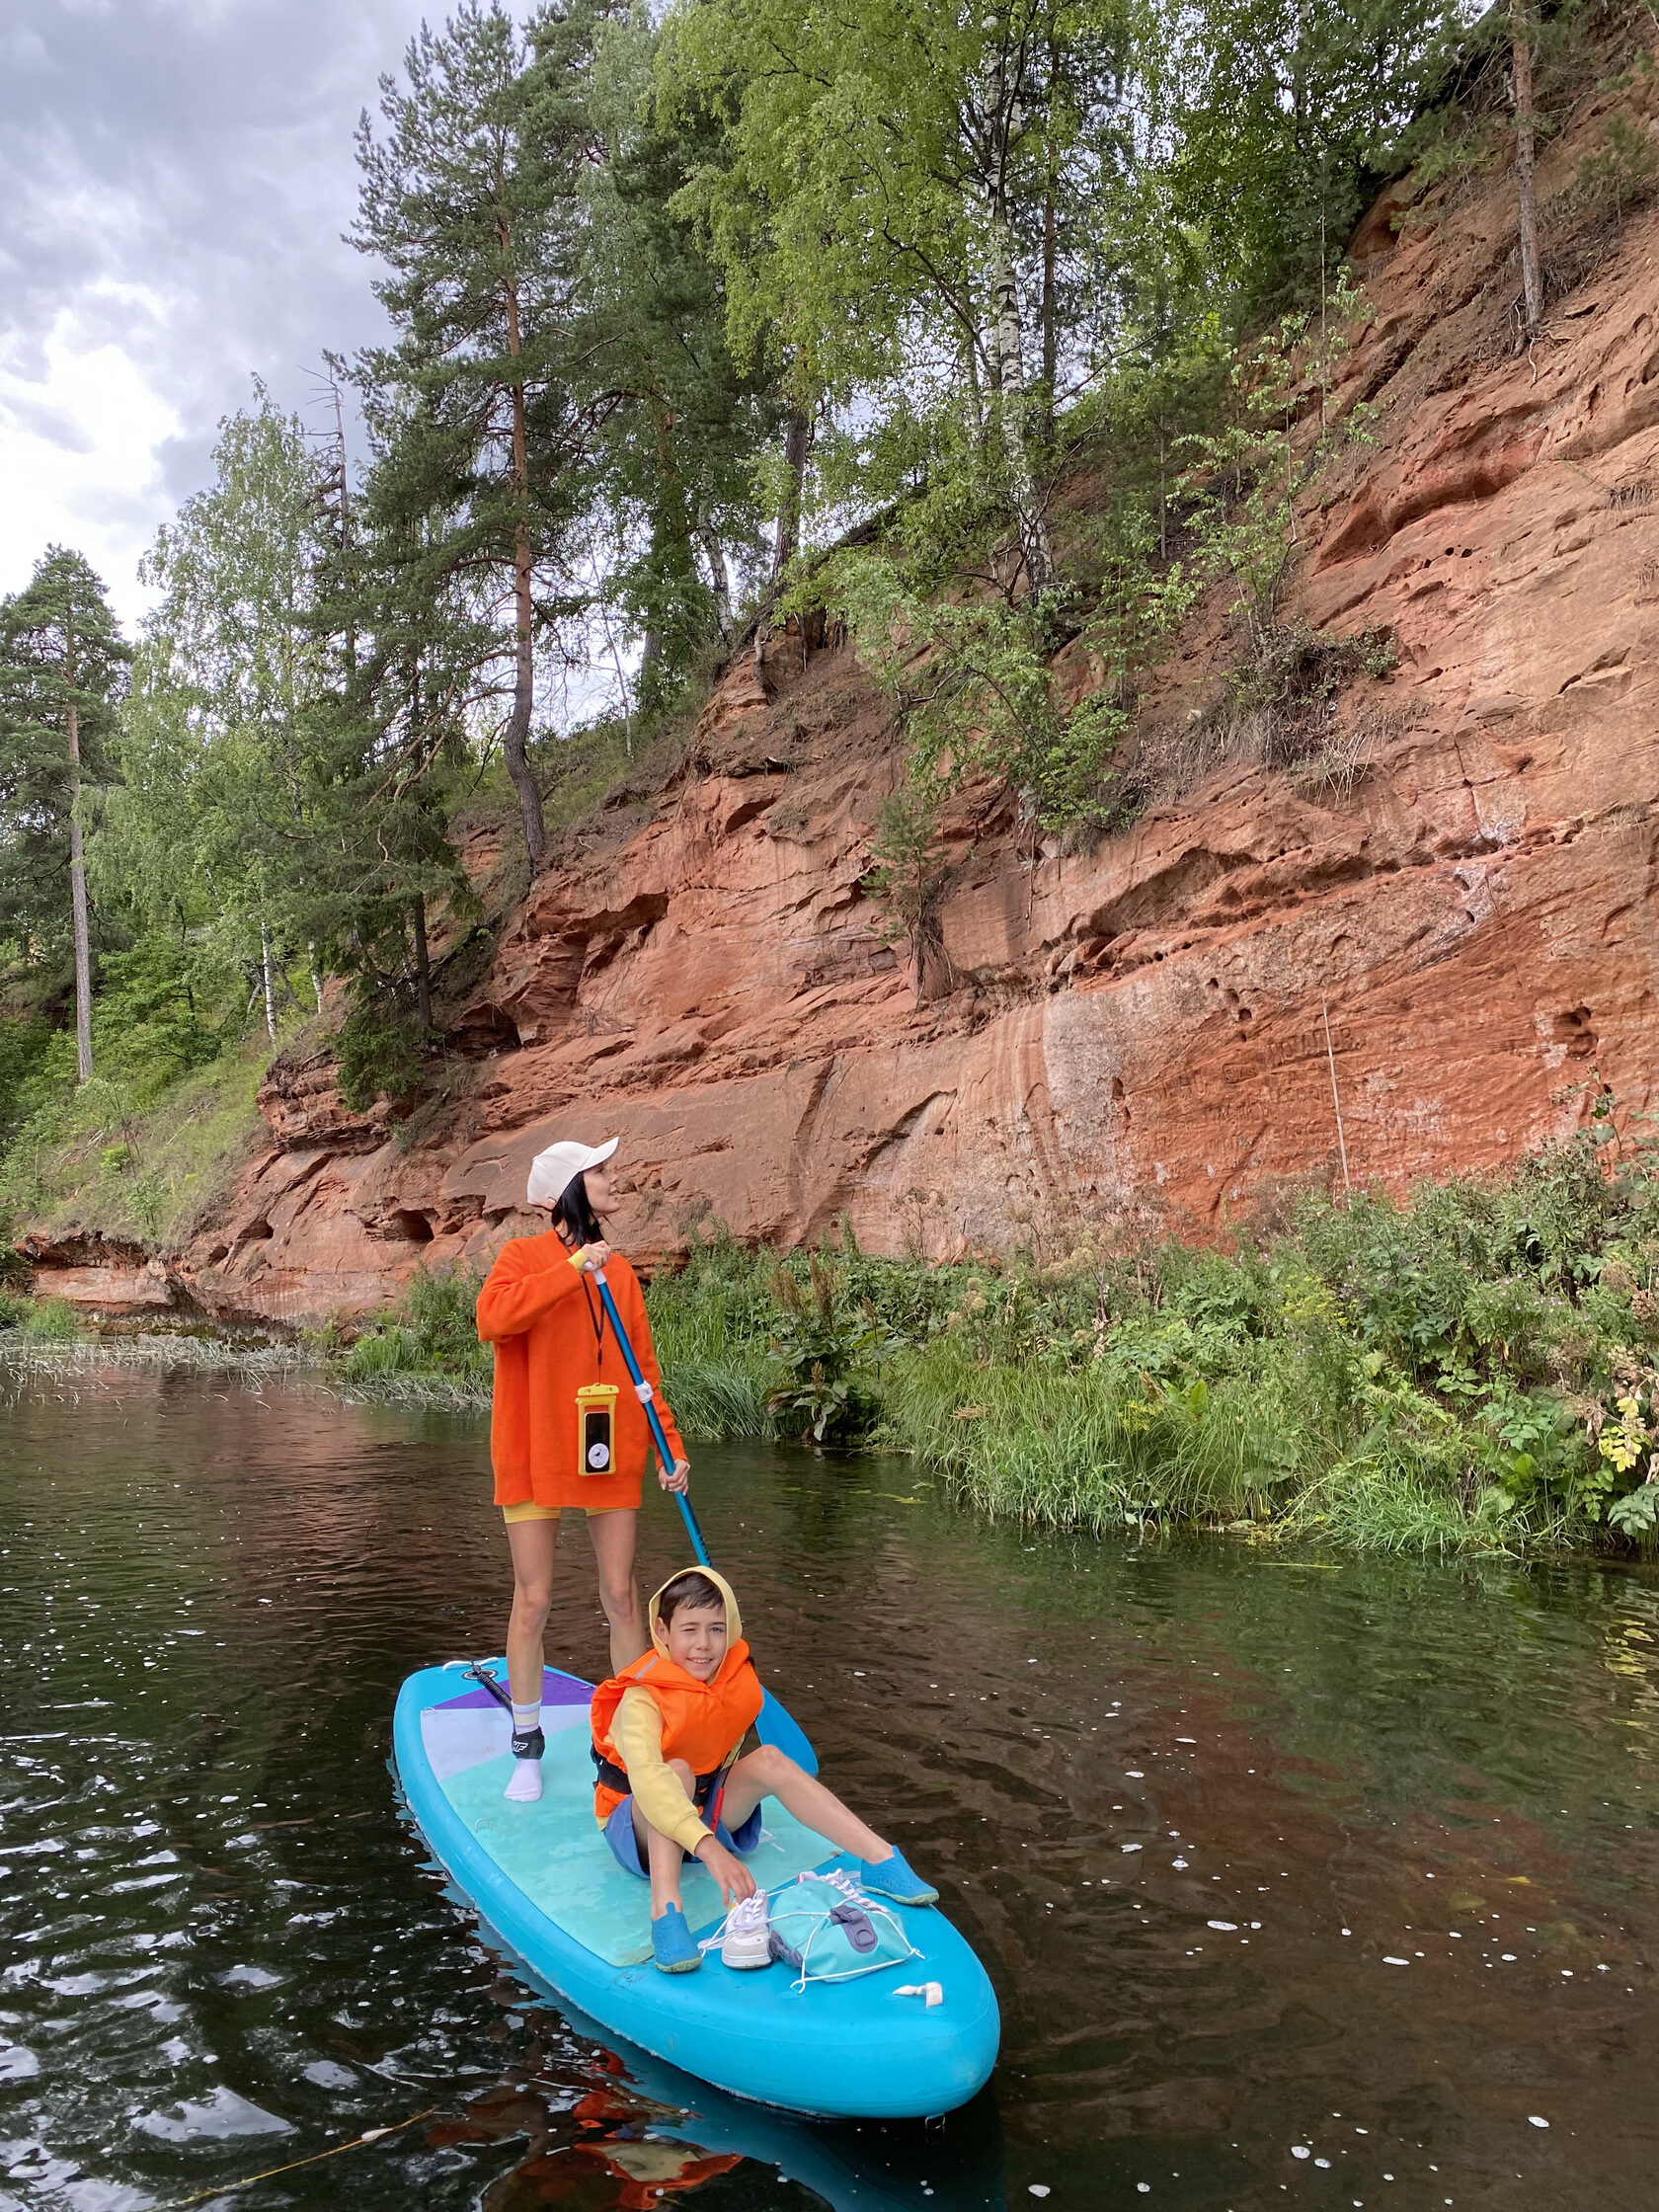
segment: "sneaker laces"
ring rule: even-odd
[[[811,1869],[806,1877],[836,1889],[845,1900],[867,1908],[873,1903],[843,1868],[835,1868],[826,1874]]]
[[[699,1949],[706,1953],[721,1947],[728,1933],[740,1933],[768,1923],[766,1891],[757,1888],[751,1895],[732,1906],[712,1934],[700,1941]]]

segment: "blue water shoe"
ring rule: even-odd
[[[924,1882],[909,1868],[903,1856],[895,1849],[880,1862],[859,1861],[858,1882],[867,1892],[890,1898],[903,1905],[921,1906],[937,1903],[939,1894],[937,1889]]]
[[[655,1965],[667,1973],[683,1973],[698,1969],[702,1962],[701,1954],[690,1934],[682,1909],[677,1906],[669,1906],[663,1915],[651,1922]]]

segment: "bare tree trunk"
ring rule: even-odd
[[[804,493],[804,482],[811,441],[812,421],[803,407],[792,406],[787,421],[785,434],[785,459],[789,474],[783,509],[779,514],[769,580],[775,585],[793,560],[798,548]]]
[[[1159,555],[1160,561],[1167,561],[1167,522],[1166,446],[1164,423],[1160,412],[1158,423],[1158,448]]]
[[[276,1031],[275,1015],[275,999],[270,942],[263,909],[261,915],[261,959],[265,1014],[269,1038],[272,1043],[276,1043]]]
[[[1000,429],[1010,479],[1030,595],[1035,600],[1053,586],[1056,575],[1047,524],[1030,461],[1025,423],[1026,400],[1022,349],[1022,337],[1012,238],[1005,223],[998,218],[993,227],[994,247],[995,344]]]
[[[730,573],[723,547],[717,534],[706,521],[698,524],[698,536],[709,568],[718,629],[723,641],[729,635],[731,626],[731,592]]]
[[[518,801],[531,877],[539,871],[545,854],[545,827],[540,792],[526,755],[533,709],[533,570],[529,526],[529,498],[524,387],[520,381],[512,386],[512,468],[517,518],[514,531],[515,678],[513,710],[504,734],[504,758]],[[510,358],[516,364],[522,354],[516,285],[510,277],[504,287]],[[497,223],[504,252],[510,251],[511,236],[504,217]]]
[[[77,709],[71,699],[67,709],[67,745],[70,767],[70,804],[69,840],[76,1010],[77,1081],[85,1084],[94,1073],[91,1027],[90,941],[83,842],[78,808],[81,783]],[[72,640],[66,666],[71,687],[74,680],[73,648]]]
[[[339,370],[339,356],[324,354],[336,419],[336,465],[339,489],[339,528],[343,575],[354,543],[348,456]],[[352,619],[347,629],[347,662],[349,676],[356,677],[357,660],[356,620]]]
[[[315,1002],[315,1009],[319,1014],[323,1009],[323,985],[319,970],[315,942],[308,940],[307,949],[309,975]]]
[[[1047,144],[1043,217],[1042,287],[1040,318],[1042,353],[1042,385],[1040,427],[1045,448],[1052,448],[1055,433],[1058,368],[1058,296],[1057,176],[1053,142],[1054,107],[1059,69],[1058,40],[1051,30],[1049,56]]]
[[[1526,335],[1530,340],[1539,330],[1542,311],[1538,239],[1535,176],[1536,126],[1533,109],[1533,23],[1525,0],[1511,0],[1513,94],[1516,122],[1516,168],[1519,204],[1520,247]]]
[[[1057,262],[1056,214],[1052,181],[1045,195],[1041,317],[1042,356],[1042,381],[1040,425],[1044,445],[1052,447],[1055,432],[1058,367]]]
[[[412,903],[412,913],[416,966],[418,1021],[424,1036],[432,1031],[431,968],[424,893],[417,893]]]
[[[978,365],[976,337],[971,334],[962,339],[961,359],[972,412],[976,435],[983,438],[985,427],[985,410]]]
[[[616,675],[624,725],[625,755],[632,760],[633,699],[626,672],[611,627],[608,612],[601,598],[598,605],[599,617]]]

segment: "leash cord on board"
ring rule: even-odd
[[[479,1663],[466,1668],[463,1678],[478,1682],[489,1694],[495,1702],[511,1713],[513,1709],[513,1699],[496,1679]]]
[[[308,2157],[235,2180],[221,2183],[182,2199],[173,2200],[159,2208],[159,2212],[185,2212],[185,2208],[198,2205],[251,2186],[259,2182],[384,2139],[437,2113],[442,2107],[431,2107],[400,2122],[369,2130],[358,2137]]]

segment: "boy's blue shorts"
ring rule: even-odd
[[[629,1795],[614,1807],[604,1823],[603,1835],[618,1864],[629,1873],[649,1880],[649,1869],[641,1859],[632,1814],[632,1799]],[[715,1835],[723,1847],[745,1856],[755,1849],[760,1839],[761,1807],[757,1805],[736,1831],[729,1830],[722,1819],[715,1824]]]

